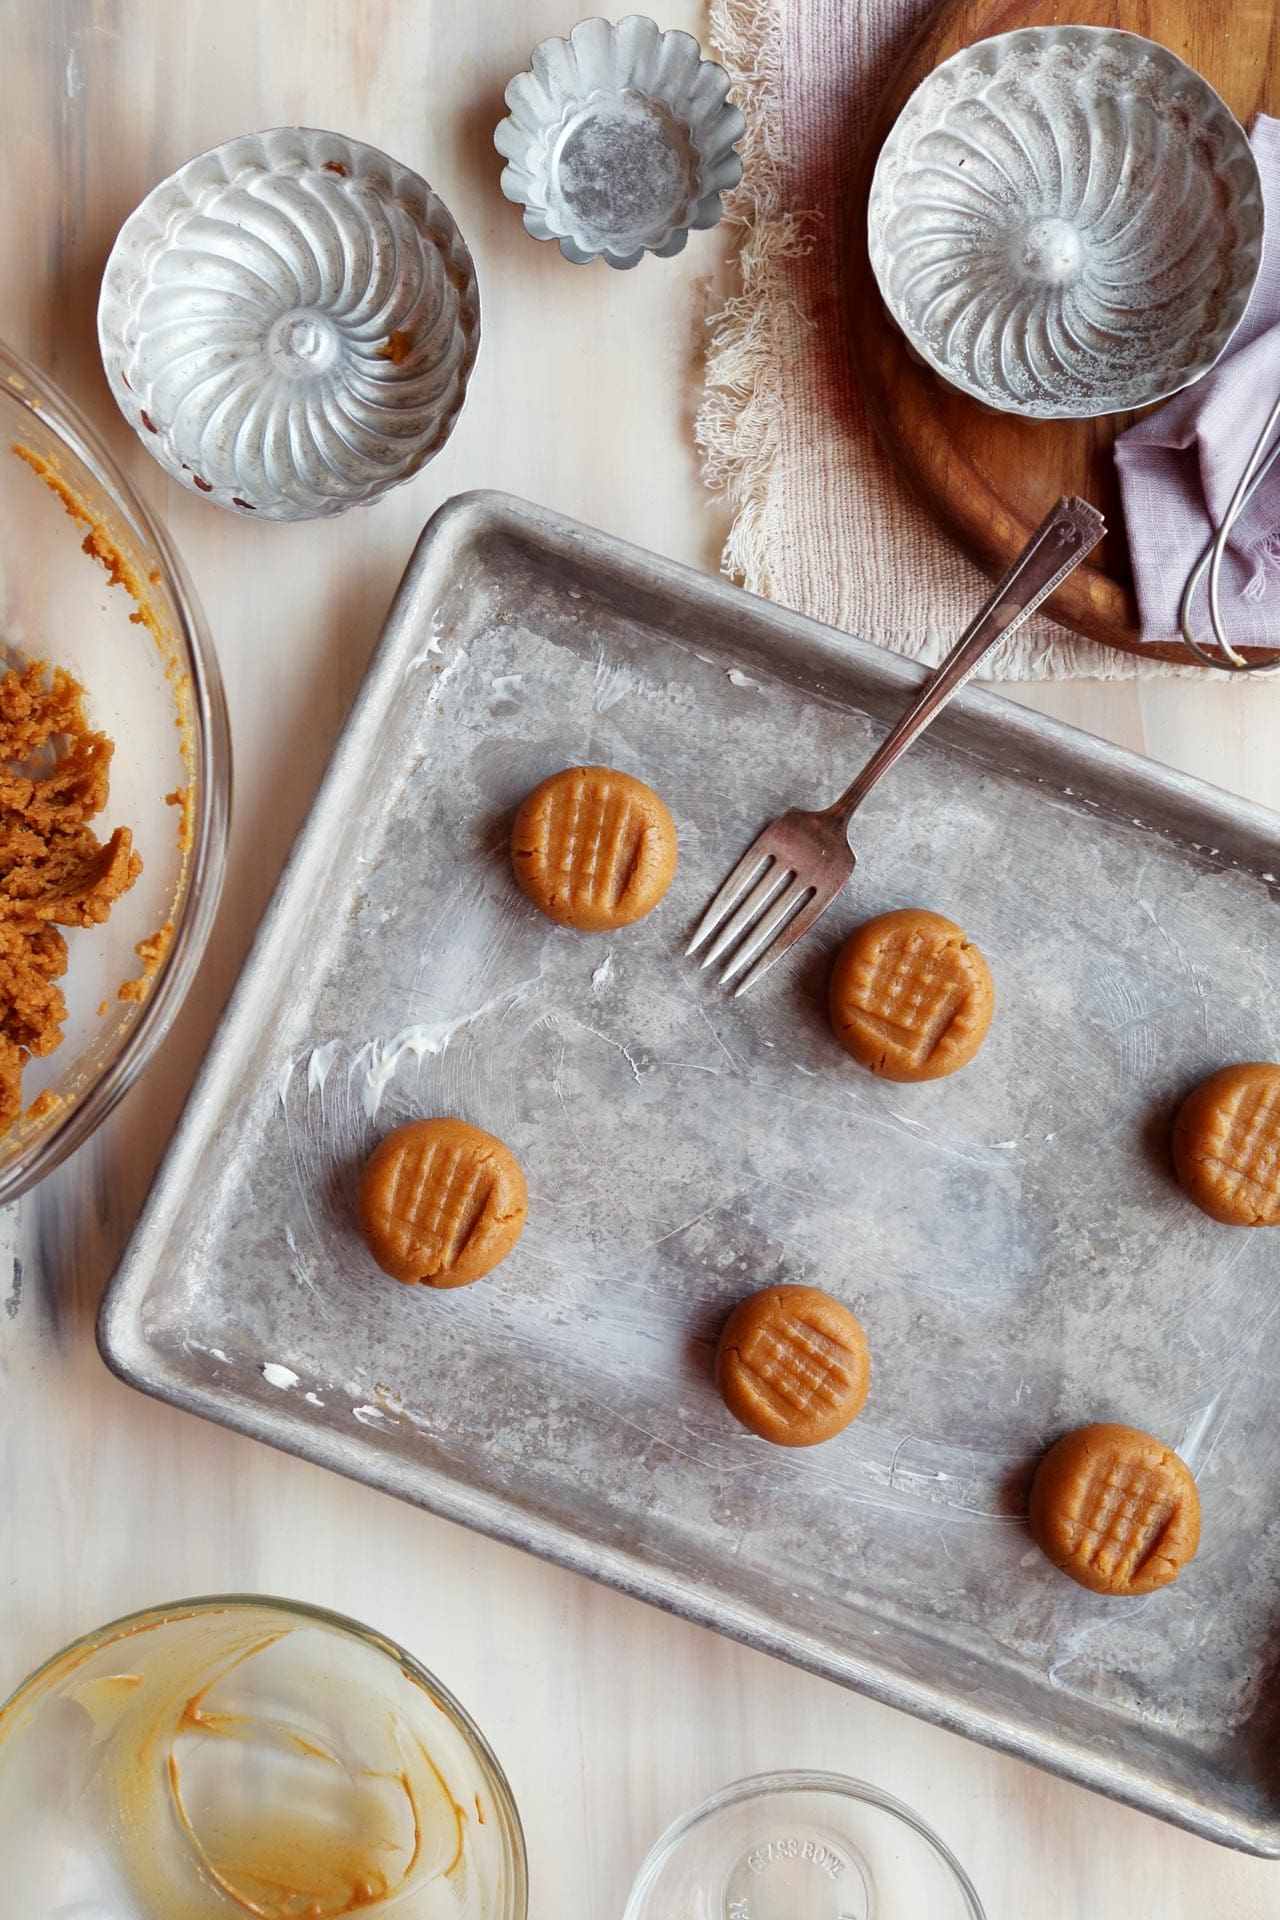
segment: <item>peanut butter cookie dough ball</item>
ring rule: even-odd
[[[1175,1169],[1182,1187],[1202,1210],[1225,1225],[1280,1226],[1280,1064],[1256,1062],[1225,1066],[1200,1083],[1185,1100],[1175,1121],[1172,1144]]]
[[[716,1358],[716,1383],[728,1408],[743,1425],[763,1439],[788,1447],[810,1446],[834,1437],[854,1419],[865,1403],[869,1387],[870,1363],[865,1334],[858,1320],[842,1304],[820,1290],[800,1285],[778,1285],[762,1290],[741,1303],[730,1316],[721,1335]]]
[[[624,773],[598,766],[568,768],[544,780],[522,803],[512,830],[511,851],[514,874],[524,893],[552,920],[583,931],[605,931],[632,924],[647,915],[665,895],[677,866],[677,837],[674,821],[664,802],[647,785]]]
[[[1155,1437],[1122,1424],[1094,1424],[1067,1434],[1050,1449],[1036,1473],[1030,1496],[1029,1521],[1034,1540],[1054,1565],[1079,1584],[1101,1594],[1129,1596],[1151,1593],[1171,1583],[1196,1554],[1200,1535],[1200,1505],[1194,1477],[1181,1459]]]
[[[363,1172],[358,1195],[358,1223],[374,1258],[384,1271],[399,1281],[448,1288],[463,1286],[491,1272],[510,1253],[524,1226],[527,1208],[527,1185],[517,1161],[501,1140],[456,1118],[439,1118],[408,1123],[394,1130],[376,1147]]]
[[[882,914],[853,931],[837,956],[829,987],[829,1013],[836,1036],[856,1061],[881,1077],[900,1082],[926,1081],[951,1074],[973,1059],[988,1031],[994,1007],[993,983],[985,959],[957,925],[937,914],[912,907]]]

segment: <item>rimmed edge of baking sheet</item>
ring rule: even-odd
[[[223,1102],[225,1065],[239,1059],[258,1019],[258,985],[276,966],[274,951],[312,887],[311,869],[330,837],[329,810],[344,805],[350,779],[367,762],[411,632],[421,630],[461,550],[504,535],[607,573],[639,598],[677,596],[695,619],[700,607],[735,622],[741,660],[767,665],[781,647],[815,674],[814,690],[838,696],[842,675],[893,696],[916,686],[925,671],[911,662],[544,510],[500,494],[476,491],[449,500],[424,528],[398,589],[368,673],[278,885],[100,1313],[97,1336],[104,1361],[119,1377],[148,1394],[324,1466],[839,1683],[1220,1843],[1269,1857],[1280,1857],[1280,1808],[1274,1820],[1240,1818],[1158,1780],[1114,1750],[1097,1752],[1078,1731],[1054,1736],[1023,1713],[1002,1714],[866,1657],[834,1649],[812,1634],[788,1631],[770,1614],[622,1547],[584,1538],[560,1522],[453,1479],[445,1472],[388,1458],[374,1439],[343,1435],[264,1408],[243,1395],[203,1389],[173,1370],[147,1339],[142,1308],[168,1233],[170,1203],[185,1190]],[[1280,816],[976,688],[960,696],[954,712],[999,730],[1014,757],[1021,746],[1040,759],[1056,750],[1075,772],[1123,782],[1127,810],[1149,798],[1156,812],[1184,814],[1215,852],[1253,841],[1260,861],[1280,849]]]

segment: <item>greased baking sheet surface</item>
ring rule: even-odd
[[[757,991],[735,1002],[682,956],[691,926],[734,858],[775,812],[832,798],[910,696],[919,669],[664,561],[502,496],[467,495],[441,510],[415,552],[365,684],[102,1313],[109,1362],[142,1388],[497,1535],[1202,1832],[1254,1850],[1280,1851],[1273,1642],[1280,1601],[1274,1243],[1201,1216],[1173,1184],[1165,1142],[1178,1097],[1213,1066],[1280,1055],[1275,966],[1280,819],[982,693],[966,694],[881,786],[856,821],[857,874],[845,898]],[[1026,1482],[1041,1450],[1066,1427],[1096,1418],[1130,1421],[1173,1443],[1198,1475],[1206,1520],[1199,1558],[1172,1590],[1130,1603],[1091,1596],[1050,1569],[1025,1532]],[[504,1137],[529,1177],[529,1223],[514,1255],[488,1280],[448,1294],[396,1285],[376,1272],[352,1225],[362,1158],[399,1121],[456,1113]],[[876,1081],[835,1045],[824,1012],[831,953],[858,920],[897,905],[924,905],[957,920],[988,956],[996,984],[996,1019],[977,1061],[951,1079],[912,1087]],[[513,885],[505,839],[523,793],[556,767],[594,760],[635,772],[662,793],[679,823],[681,865],[660,909],[617,935],[580,935],[543,919]],[[712,1385],[713,1346],[728,1309],[754,1288],[788,1279],[825,1287],[857,1312],[871,1343],[868,1407],[844,1436],[810,1452],[771,1449],[733,1424]]]

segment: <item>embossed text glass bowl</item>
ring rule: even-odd
[[[459,414],[479,343],[479,301],[472,258],[448,209],[423,178],[374,147],[320,129],[284,127],[238,137],[188,162],[153,189],[120,229],[104,274],[97,322],[104,365],[117,403],[148,449],[175,480],[234,512],[272,521],[335,515],[413,477],[445,443]]]
[[[0,1854],[8,1887],[21,1888],[23,1920],[337,1920],[354,1913],[408,1920],[526,1920],[527,1878],[523,1835],[505,1776],[483,1737],[454,1697],[405,1650],[348,1618],[287,1601],[228,1595],[139,1612],[82,1638],[27,1678],[0,1713]]]
[[[646,1859],[630,1896],[623,1920],[925,1920],[984,1920],[984,1910],[965,1872],[946,1846],[912,1810],[866,1783],[825,1772],[783,1772],[747,1778],[724,1789],[669,1828]]]
[[[107,1115],[150,1060],[192,984],[212,923],[223,876],[231,786],[230,743],[220,673],[202,614],[172,543],[93,432],[46,375],[0,347],[0,644],[6,665],[41,658],[68,669],[85,687],[89,722],[115,740],[107,807],[94,824],[104,840],[116,825],[129,828],[144,871],[101,926],[68,929],[68,971],[59,983],[68,1002],[63,1041],[49,1056],[29,1062],[22,1085],[26,1106],[48,1093],[41,1116],[22,1120],[0,1142],[0,1205],[17,1197],[63,1160]],[[167,949],[148,983],[136,948],[168,927]],[[117,997],[125,982],[136,982],[140,1000]]]
[[[1168,49],[1116,29],[1067,25],[1017,30],[979,42],[944,61],[914,92],[883,145],[867,208],[870,259],[888,308],[914,350],[948,382],[993,407],[1036,418],[1092,417],[1154,403],[1203,376],[1221,356],[1244,312],[1262,258],[1263,210],[1257,166],[1243,130],[1208,83]]]

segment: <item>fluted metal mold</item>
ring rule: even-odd
[[[472,258],[449,211],[422,178],[373,147],[316,129],[280,128],[237,138],[189,162],[153,190],[123,225],[107,263],[99,306],[99,337],[104,365],[117,404],[170,476],[221,506],[261,519],[288,521],[335,515],[413,477],[445,443],[461,407],[479,342],[479,302]]]
[[[616,25],[600,18],[581,21],[566,39],[547,39],[533,51],[530,70],[514,77],[505,91],[509,114],[495,130],[495,144],[507,163],[500,178],[503,195],[524,208],[524,226],[534,238],[557,241],[565,258],[580,265],[601,257],[613,268],[633,268],[647,251],[666,258],[683,250],[691,230],[713,227],[722,213],[722,193],[739,183],[743,169],[734,148],[746,129],[741,113],[728,99],[729,79],[721,67],[703,58],[697,40],[683,31],[661,32],[653,20],[633,14]]]
[[[1017,30],[975,44],[942,63],[914,92],[885,142],[875,169],[867,218],[870,260],[889,310],[915,351],[949,382],[998,409],[1040,418],[1097,416],[1154,402],[1200,378],[1219,358],[1243,314],[1262,258],[1263,210],[1257,167],[1243,130],[1208,83],[1163,46],[1120,30],[1063,26]]]

